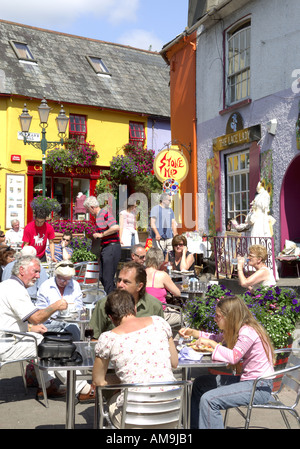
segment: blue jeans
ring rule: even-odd
[[[195,379],[193,386],[191,402],[191,428],[210,429],[223,429],[223,418],[220,410],[241,406],[247,406],[249,403],[254,380],[244,381],[240,382],[240,376],[224,375],[204,375]],[[257,385],[256,392],[254,398],[254,404],[262,404],[267,403],[271,395],[273,380],[262,380]]]

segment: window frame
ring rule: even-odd
[[[37,61],[34,57],[27,43],[18,41],[12,41],[11,39],[10,43],[14,52],[19,60],[28,62],[37,63]],[[26,57],[23,56],[21,52],[22,50],[16,46],[18,45],[22,46],[24,47],[23,52],[25,49],[26,55]]]
[[[87,117],[84,115],[70,113],[69,118],[69,138],[72,139],[79,139],[81,142],[86,141],[87,133]],[[80,119],[84,118],[84,123],[85,131],[80,130],[80,131],[74,130],[76,131],[71,130],[72,125],[78,125],[75,123],[76,117],[80,118]],[[80,122],[78,124],[82,129],[82,123]],[[71,118],[74,118],[74,122],[71,121]]]
[[[87,59],[89,63],[97,75],[106,75],[111,76],[111,74],[109,70],[104,62],[102,58],[94,56],[86,56]]]
[[[226,62],[225,71],[225,98],[226,106],[234,105],[250,98],[251,80],[251,19],[247,18],[246,20],[241,21],[228,29],[226,32],[226,53],[225,58]],[[238,50],[236,54],[231,56],[229,55],[230,47],[230,43],[235,41],[233,40],[238,40]],[[234,63],[234,58],[237,58],[238,68],[233,67]],[[242,40],[244,41],[244,46],[240,45]],[[246,86],[246,94],[242,93]],[[234,94],[233,96],[232,89],[234,89]]]
[[[143,147],[144,145],[146,140],[145,129],[145,124],[142,122],[130,121],[129,124],[129,143],[133,145],[137,146],[141,143]],[[139,136],[136,135],[136,132],[138,132]],[[137,127],[134,126],[137,125]]]
[[[225,161],[225,168],[226,180],[225,184],[226,188],[225,192],[226,210],[226,215],[228,219],[232,219],[237,217],[238,215],[243,214],[247,215],[249,211],[250,182],[250,148],[246,148],[246,149],[232,153],[224,155]],[[233,166],[233,170],[229,171],[229,158],[232,158],[233,162],[235,157],[238,157],[239,161],[237,170],[234,170],[234,164]],[[245,159],[245,167],[241,168],[240,160],[242,155],[247,155]],[[242,187],[242,175],[246,174],[246,185],[244,190]],[[236,206],[236,195],[239,195],[239,200],[240,206],[238,209]],[[235,176],[239,176],[239,189],[236,189],[236,181]],[[243,222],[245,220],[240,218],[239,222]],[[231,194],[233,197],[233,204],[231,201]],[[232,184],[229,178],[232,177]],[[235,205],[232,209],[231,204]],[[243,201],[245,206],[243,208]],[[244,194],[244,200],[242,199]],[[233,184],[233,189],[231,188]]]

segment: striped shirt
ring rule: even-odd
[[[117,225],[117,223],[115,219],[111,213],[105,208],[104,208],[102,209],[101,209],[96,218],[96,223],[98,228],[97,232],[102,233],[107,230],[111,227],[115,225]],[[120,242],[119,237],[119,233],[117,232],[110,235],[106,236],[101,239],[102,245],[103,246],[107,245],[111,243],[118,243]]]

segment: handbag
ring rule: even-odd
[[[95,255],[96,255],[98,259],[100,258],[102,247],[102,243],[100,238],[95,239],[93,238],[92,237],[91,249],[90,251]]]
[[[43,336],[44,337],[42,341],[38,346],[38,356],[42,359],[68,359],[72,357],[76,349],[76,346],[73,342],[73,338],[71,333],[67,332],[45,332]]]

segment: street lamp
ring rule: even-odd
[[[47,101],[44,97],[39,107],[38,106],[38,111],[40,119],[40,126],[42,129],[42,137],[41,141],[37,142],[30,141],[27,139],[32,119],[25,104],[22,113],[19,117],[22,133],[24,140],[24,145],[29,144],[41,150],[42,150],[42,182],[43,196],[45,196],[46,190],[46,175],[45,171],[46,161],[46,150],[53,148],[58,144],[64,145],[64,141],[63,136],[66,132],[67,126],[69,121],[69,117],[67,117],[64,110],[62,105],[59,115],[56,118],[57,126],[58,130],[58,134],[61,138],[60,141],[52,142],[46,140],[46,129],[48,126],[48,121],[50,110],[51,108],[47,105]]]

